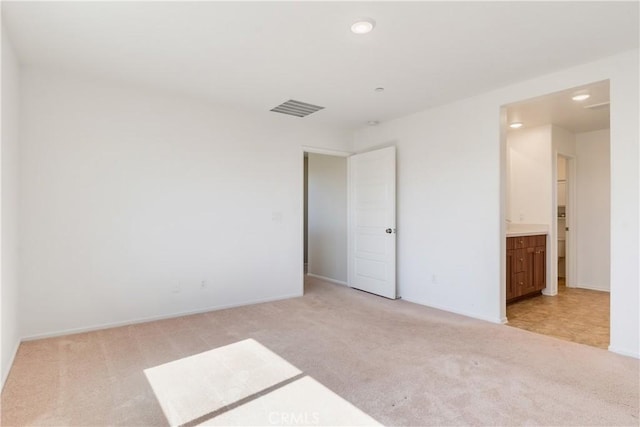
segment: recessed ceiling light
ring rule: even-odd
[[[373,30],[375,25],[375,21],[369,18],[365,18],[359,20],[352,24],[351,31],[355,34],[364,34],[368,33]]]
[[[522,122],[512,122],[509,126],[514,129],[522,128],[523,124]]]
[[[379,124],[379,121],[373,120],[367,122],[367,125],[371,126],[375,126]]]
[[[590,94],[586,93],[581,93],[583,94],[577,94],[572,97],[572,100],[577,101],[583,101],[589,98],[590,98]]]
[[[373,90],[376,92],[382,92],[386,89],[383,87],[378,87]]]

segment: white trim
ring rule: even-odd
[[[542,291],[542,295],[552,296],[556,295],[558,290],[558,247],[557,243],[558,239],[558,220],[557,185],[558,179],[557,175],[558,167],[558,157],[563,156],[556,148],[554,142],[554,126],[550,125],[549,132],[551,151],[550,155],[551,167],[550,190],[551,198],[549,207],[550,211],[549,216],[549,231],[547,236],[545,261],[546,265],[546,276],[545,278],[546,286]]]
[[[499,257],[498,261],[499,271],[498,295],[499,297],[497,313],[504,323],[508,322],[506,315],[506,285],[508,280],[506,275],[507,267],[507,251],[506,247],[507,237],[507,222],[510,222],[510,199],[508,196],[510,188],[509,171],[509,159],[510,157],[507,145],[507,109],[506,105],[501,105],[499,111],[499,124],[500,128],[499,143],[499,213],[498,217],[499,225]]]
[[[307,276],[315,278],[321,280],[341,285],[346,286],[348,286],[347,282],[334,279],[319,275],[318,275],[311,273],[307,273]]]
[[[304,286],[305,264],[304,254],[305,252],[305,216],[306,212],[305,203],[305,195],[306,191],[305,182],[305,147],[302,145],[301,158],[301,162],[299,163],[300,171],[299,181],[301,194],[300,201],[300,211],[302,216],[300,219],[299,227],[300,235],[299,257],[300,262],[299,275],[299,291],[301,295],[304,295]]]
[[[599,288],[595,286],[585,285],[579,284],[572,287],[570,288],[575,289],[584,289],[591,290],[595,291],[606,292],[610,293],[610,289],[607,289]]]
[[[12,355],[9,360],[8,367],[8,369],[3,373],[2,378],[2,384],[0,388],[2,391],[6,383],[6,381],[13,366],[15,358],[22,340],[18,340],[15,345],[14,348]]]
[[[353,224],[351,211],[352,211],[353,202],[351,193],[352,181],[351,175],[352,173],[352,159],[348,157],[347,162],[347,209],[346,213],[347,217],[347,278],[347,286],[351,287],[352,283],[353,270],[352,263],[352,253],[353,249],[352,232]]]
[[[640,353],[637,353],[617,348],[613,346],[609,345],[608,348],[609,351],[623,356],[631,357],[636,359],[640,359]]]
[[[424,306],[435,309],[471,318],[488,322],[496,324],[503,324],[507,323],[507,317],[502,317],[494,318],[481,315],[474,313],[459,310],[449,307],[431,304],[427,304],[417,300],[409,299],[403,297],[402,299],[406,301]]]
[[[569,228],[569,232],[566,236],[565,247],[565,260],[566,286],[573,287],[577,280],[578,256],[577,246],[578,228],[576,217],[577,199],[577,163],[575,155],[567,155],[561,154],[566,157],[567,165],[567,189],[566,222],[566,226]],[[609,250],[609,258],[610,256],[610,248]]]
[[[246,306],[263,303],[288,299],[292,298],[301,297],[302,293],[296,293],[281,296],[261,299],[240,303],[228,304],[188,311],[175,313],[167,315],[153,316],[117,322],[108,323],[86,327],[66,329],[61,331],[31,335],[22,338],[22,342],[35,340],[39,339],[56,337],[79,333],[89,332],[94,331],[149,322],[186,316],[198,314],[225,309]]]
[[[348,157],[354,154],[351,152],[321,148],[306,146],[302,146],[302,150],[303,152],[326,155],[342,157]]]

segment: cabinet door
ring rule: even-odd
[[[524,266],[523,273],[524,277],[522,286],[520,290],[522,296],[536,291],[535,284],[534,272],[535,254],[535,247],[530,247],[523,250]]]
[[[546,246],[537,246],[534,251],[533,266],[533,285],[536,291],[543,290],[546,286]]]
[[[506,300],[509,300],[515,297],[513,290],[513,285],[514,283],[512,279],[512,266],[514,255],[515,250],[511,249],[507,249],[506,276]]]
[[[521,272],[517,273],[514,273],[511,278],[512,280],[512,294],[513,298],[515,298],[526,294],[527,293],[522,291],[525,289],[525,272]]]

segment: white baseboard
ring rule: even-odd
[[[115,322],[106,323],[87,327],[73,328],[58,331],[29,335],[22,338],[22,341],[30,341],[40,339],[49,338],[67,335],[94,331],[116,327],[132,325],[142,323],[173,318],[203,313],[225,309],[251,305],[281,300],[304,296],[301,292],[293,294],[255,300],[246,302],[214,306],[201,309],[156,316],[147,317]]]
[[[577,286],[573,286],[570,288],[575,288],[591,290],[599,291],[604,292],[610,292],[610,289],[599,288],[599,287],[587,285],[575,285]]]
[[[13,366],[14,361],[18,351],[21,341],[22,340],[17,340],[19,341],[15,343],[13,351],[10,359],[9,360],[8,367],[7,371],[2,373],[2,383],[0,389],[1,390],[3,389],[10,372]]]
[[[617,348],[613,346],[609,345],[608,350],[614,353],[625,356],[631,357],[636,359],[640,359],[640,354],[630,351]]]
[[[472,318],[485,321],[496,324],[503,324],[507,323],[506,317],[500,318],[495,318],[478,314],[450,308],[450,307],[441,306],[430,303],[425,303],[417,300],[409,299],[403,296],[403,300],[436,309]]]
[[[307,273],[307,276],[315,278],[321,280],[345,286],[348,286],[347,282],[342,281],[311,273]]]

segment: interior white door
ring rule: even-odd
[[[348,266],[349,286],[389,298],[393,299],[397,298],[396,285],[396,150],[394,146],[355,155],[348,158],[349,178],[349,261]]]

